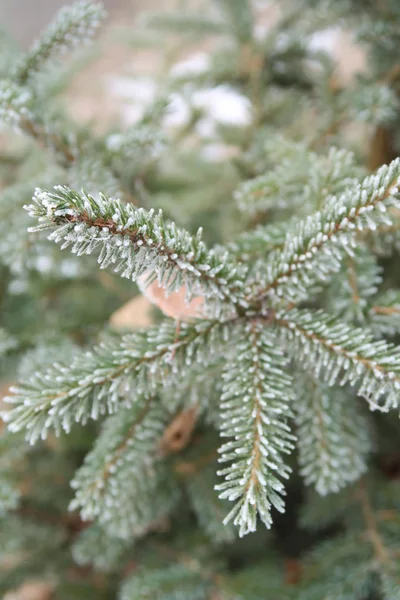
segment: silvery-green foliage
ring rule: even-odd
[[[11,431],[25,431],[30,442],[73,430],[74,424],[102,420],[101,431],[72,482],[76,494],[70,506],[85,520],[94,521],[73,546],[76,562],[114,569],[134,538],[154,533],[167,516],[179,521],[180,499],[210,541],[222,544],[233,541],[236,524],[240,535],[255,531],[258,518],[270,528],[275,510],[284,511],[287,480],[295,462],[292,452],[297,444],[300,475],[320,494],[334,494],[327,520],[314,510],[313,520],[325,525],[345,518],[331,506],[344,500],[345,487],[364,474],[371,441],[367,411],[397,409],[400,386],[400,348],[380,338],[399,333],[399,298],[375,254],[391,255],[399,246],[399,159],[366,178],[356,139],[349,144],[356,152],[328,147],[345,141],[343,125],[355,120],[374,126],[395,128],[398,103],[395,87],[382,66],[382,78],[367,76],[344,90],[336,84],[332,59],[309,46],[309,35],[358,2],[347,0],[302,11],[306,0],[273,26],[260,30],[254,15],[259,6],[252,2],[216,0],[211,15],[185,13],[150,19],[152,26],[192,36],[214,34],[216,45],[200,73],[172,77],[171,90],[181,92],[183,83],[194,92],[205,84],[234,92],[250,108],[245,127],[218,126],[212,134],[225,148],[233,143],[235,157],[215,167],[196,154],[204,142],[191,139],[198,115],[168,141],[168,153],[163,153],[163,102],[153,102],[136,128],[92,140],[86,131],[42,114],[41,101],[46,95],[40,76],[64,51],[88,40],[104,13],[98,3],[79,2],[63,10],[32,50],[13,63],[0,89],[0,118],[52,150],[60,166],[55,187],[41,179],[28,213],[39,221],[32,234],[43,232],[78,256],[94,254],[102,268],[111,267],[130,281],[146,275],[148,284],[156,281],[170,294],[186,286],[187,300],[200,296],[205,301],[196,318],[182,324],[166,319],[148,330],[107,336],[88,350],[47,343],[26,352],[3,417]],[[303,599],[351,600],[366,596],[372,566],[379,565],[384,593],[392,600],[396,573],[391,566],[396,531],[380,498],[370,509],[377,512],[375,532],[368,530],[354,509],[346,517],[354,529],[317,551],[323,573],[314,570]],[[263,561],[257,574],[246,567],[246,584],[231,587],[194,559],[177,554],[174,568],[134,572],[121,590],[121,599],[185,600],[213,596],[251,600],[266,597],[266,590],[277,599],[295,597],[279,569]],[[164,455],[160,443],[171,420],[187,406],[198,408],[192,442],[200,462],[185,463],[192,477],[182,476],[183,495],[178,485],[180,461]],[[25,220],[20,215],[0,220],[0,259],[12,276],[32,272],[37,252],[49,256],[39,243],[23,252]],[[236,187],[235,202],[246,218],[232,224],[233,240],[206,247],[201,230],[192,234],[211,208],[209,240],[238,216],[230,192]],[[0,447],[1,485],[0,511],[17,506],[11,459],[2,460]],[[396,48],[396,28],[379,21],[364,32],[371,43]],[[214,488],[217,428],[222,438],[217,498]],[[157,213],[137,206],[143,199],[146,207],[162,205],[186,230]],[[35,269],[41,276],[61,274],[61,264],[54,259],[51,270]],[[205,430],[211,439],[208,456],[199,450]],[[387,551],[382,554],[371,543],[379,535]],[[80,329],[69,333],[86,346],[87,339]],[[224,501],[235,503],[223,525]],[[12,519],[5,528],[8,537],[19,528]],[[240,233],[243,221],[263,223]],[[0,330],[0,352],[11,349]],[[166,159],[160,172],[155,169],[155,158]],[[351,495],[364,485],[362,481],[349,488]],[[394,13],[397,0],[384,0]],[[358,402],[352,387],[368,402]]]
[[[370,249],[359,241],[352,256],[345,257],[340,270],[333,278],[331,283],[326,292],[326,306],[329,311],[340,316],[346,321],[359,325],[371,324],[370,313],[371,305],[376,303],[375,297],[382,282],[382,268],[379,264],[377,259]]]
[[[186,284],[189,299],[198,293],[219,301],[247,306],[248,302],[243,296],[243,279],[246,269],[242,263],[234,263],[222,249],[208,250],[202,241],[200,231],[194,237],[172,223],[164,222],[161,213],[156,214],[101,196],[95,199],[85,192],[80,194],[66,187],[58,186],[51,192],[36,190],[34,204],[28,207],[29,214],[39,219],[40,224],[32,230],[37,231],[57,227],[50,237],[79,255],[99,251],[99,262],[102,268],[112,264],[125,276],[133,279],[151,269],[153,274],[149,281],[155,278],[171,292]],[[399,208],[398,187],[400,162],[396,160],[389,166],[384,166],[374,175],[369,176],[360,184],[355,184],[340,196],[331,196],[321,209],[297,224],[292,233],[288,233],[283,248],[273,251],[266,261],[263,278],[260,283],[260,297],[277,302],[283,300],[297,302],[307,297],[309,287],[317,282],[326,280],[329,274],[339,270],[344,253],[352,255],[356,232],[366,229],[375,230],[379,225],[390,226],[394,221],[389,209]]]
[[[110,535],[96,523],[90,525],[82,531],[72,546],[72,552],[74,560],[78,565],[85,566],[91,565],[100,571],[107,572],[121,569],[121,564],[128,548],[132,545],[130,540],[123,539],[110,536]]]
[[[6,400],[15,406],[4,415],[13,430],[27,429],[30,441],[46,434],[49,428],[69,430],[74,421],[86,421],[125,406],[134,407],[138,397],[149,398],[177,378],[179,371],[199,361],[205,364],[224,351],[224,331],[234,330],[238,352],[226,364],[221,404],[221,433],[231,439],[222,445],[221,461],[232,463],[220,472],[226,480],[218,486],[222,497],[237,501],[227,518],[233,520],[242,535],[255,529],[258,515],[269,528],[271,524],[271,506],[283,510],[284,480],[290,474],[283,455],[292,449],[294,440],[287,423],[290,417],[291,379],[283,372],[286,362],[282,349],[329,385],[350,383],[357,386],[359,394],[367,398],[371,408],[386,411],[398,405],[400,362],[399,349],[383,341],[377,341],[367,329],[357,329],[320,310],[271,310],[269,302],[280,303],[301,301],[315,282],[326,280],[331,273],[339,270],[344,256],[352,258],[356,232],[392,222],[388,209],[398,208],[399,161],[394,162],[337,197],[328,198],[321,209],[296,225],[287,234],[282,248],[277,247],[269,254],[262,277],[256,277],[259,262],[249,276],[255,279],[251,286],[244,280],[247,270],[221,247],[208,250],[199,236],[195,237],[157,215],[100,195],[96,198],[59,186],[53,192],[37,191],[28,212],[40,220],[36,230],[56,229],[50,236],[80,255],[100,249],[99,262],[102,267],[113,264],[131,279],[151,269],[169,292],[186,283],[189,298],[198,293],[228,303],[229,310],[214,321],[202,320],[176,328],[166,321],[163,327],[118,338],[85,354],[79,354],[71,366],[53,365],[44,376],[30,378]],[[99,499],[88,510],[80,501],[85,518],[99,517],[104,526],[109,514]],[[362,445],[360,441],[360,456],[347,476],[353,480],[362,470]],[[318,484],[319,491],[336,485],[331,482]],[[349,432],[347,451],[351,454],[353,441]],[[219,338],[222,347],[212,346]]]
[[[346,253],[352,256],[355,243],[355,232],[366,230],[376,230],[379,225],[391,225],[394,219],[388,209],[400,207],[400,200],[398,190],[400,171],[400,160],[396,159],[388,166],[381,167],[376,174],[369,176],[360,183],[352,186],[340,196],[332,196],[325,203],[323,208],[299,222],[294,230],[288,234],[283,248],[271,253],[266,261],[265,272],[265,280],[261,282],[260,296],[268,298],[276,304],[283,300],[296,303],[307,298],[310,286],[319,281],[326,281],[331,273],[339,270],[343,257]]]
[[[138,399],[132,407],[121,410],[106,421],[92,451],[86,456],[84,464],[78,471],[72,483],[75,495],[70,507],[73,511],[79,509],[83,520],[99,519],[99,524],[112,536],[127,539],[144,534],[154,523],[168,512],[177,499],[177,493],[171,475],[167,473],[157,454],[157,448],[160,438],[167,423],[168,415],[156,398]]]
[[[269,303],[297,302],[305,298],[311,284],[325,279],[340,268],[343,256],[352,256],[356,232],[366,228],[374,230],[379,224],[391,223],[390,208],[398,208],[399,161],[394,162],[337,197],[328,198],[321,209],[299,223],[287,234],[282,248],[275,248],[269,255],[263,275],[250,286],[243,280],[247,270],[222,248],[208,250],[200,239],[155,215],[101,195],[97,198],[59,186],[52,192],[38,190],[29,211],[40,223],[36,230],[56,229],[50,237],[72,248],[78,255],[100,249],[99,261],[102,267],[114,264],[132,278],[151,269],[170,292],[186,283],[189,298],[199,293],[231,305],[216,321],[204,321],[175,328],[167,322],[160,329],[128,335],[77,357],[71,366],[53,365],[45,376],[45,392],[42,376],[29,379],[8,399],[14,406],[5,416],[13,430],[27,429],[31,442],[51,428],[69,430],[73,421],[82,421],[135,404],[142,395],[147,401],[161,388],[171,384],[181,368],[205,359],[221,329],[236,329],[237,354],[228,360],[223,377],[224,385],[221,403],[221,433],[230,439],[221,448],[221,460],[231,464],[219,472],[226,480],[218,486],[222,497],[237,503],[226,519],[238,525],[240,535],[255,530],[258,515],[269,528],[271,524],[271,506],[283,511],[284,484],[290,470],[284,460],[284,455],[292,450],[294,438],[287,423],[291,415],[291,380],[284,372],[286,361],[278,342],[287,353],[330,385],[335,383],[357,385],[359,394],[367,398],[371,408],[385,411],[397,406],[400,367],[399,350],[383,341],[376,341],[368,330],[356,329],[321,311],[303,310],[271,310]],[[99,498],[87,507],[83,498],[77,500],[85,518],[98,517],[107,528],[110,514]],[[348,475],[353,480],[362,470],[362,458],[355,459]],[[111,519],[109,530],[115,535],[122,535],[122,526]],[[318,484],[319,490],[335,486],[332,482]],[[133,515],[132,528],[136,531],[138,518]],[[347,450],[351,453],[352,438],[350,433]],[[87,477],[95,475],[93,469],[88,468]],[[213,353],[224,352],[223,346]]]
[[[79,0],[73,4],[62,8],[54,20],[28,52],[20,55],[8,65],[8,69],[0,81],[0,124],[5,124],[14,128],[31,138],[40,146],[50,151],[60,166],[68,169],[75,163],[82,141],[87,135],[81,127],[73,126],[71,122],[62,119],[59,110],[55,111],[49,102],[49,97],[57,91],[50,88],[47,74],[50,66],[56,63],[64,53],[78,46],[87,44],[92,38],[105,15],[103,3],[86,0]],[[65,177],[61,176],[57,181],[65,181]],[[92,153],[96,155],[92,147]],[[37,173],[39,180],[41,175]]]
[[[119,200],[100,195],[95,198],[83,191],[79,193],[65,186],[56,186],[53,191],[36,190],[33,204],[27,207],[29,214],[39,219],[40,224],[32,230],[40,231],[58,226],[49,238],[61,244],[63,249],[72,246],[72,251],[78,255],[97,253],[101,269],[115,264],[114,269],[124,277],[134,280],[148,272],[147,283],[156,280],[171,293],[186,285],[187,300],[201,294],[220,303],[239,303],[243,301],[241,291],[244,266],[232,262],[226,252],[209,250],[203,242],[201,229],[193,236],[172,222],[165,221],[161,211],[139,209],[130,204],[124,204]]]
[[[44,98],[39,99],[32,87],[25,87],[17,85],[13,80],[3,78],[0,82],[0,126],[4,125],[14,128],[18,133],[23,133],[35,141],[38,145],[47,149],[55,156],[58,163],[62,168],[69,166],[75,159],[77,152],[77,139],[76,132],[65,132],[65,123],[60,127],[60,120],[56,123],[52,117],[40,111],[40,104],[44,102]],[[42,179],[43,173],[37,174],[38,179]]]
[[[227,516],[225,522],[232,520],[238,527],[241,536],[256,529],[257,515],[268,528],[272,524],[271,511],[272,506],[282,512],[284,508],[284,480],[288,478],[291,469],[285,463],[285,455],[292,451],[294,438],[287,421],[291,414],[289,402],[292,396],[291,387],[291,379],[283,370],[286,364],[283,354],[275,346],[274,336],[261,324],[249,323],[240,334],[242,338],[237,347],[237,354],[223,374],[224,386],[221,398],[222,421],[221,426],[221,436],[230,438],[220,449],[220,462],[231,464],[219,471],[219,475],[224,477],[225,481],[217,486],[221,497],[235,502],[235,506]]]
[[[300,471],[306,484],[314,486],[319,494],[324,495],[336,492],[358,478],[366,471],[368,454],[371,448],[370,433],[367,420],[354,400],[350,400],[348,393],[344,390],[327,387],[308,376],[297,379],[298,397],[295,403],[295,418],[297,426],[297,444],[299,451]]]
[[[21,129],[21,122],[25,119],[29,118],[31,114],[32,95],[29,89],[19,86],[12,80],[0,80],[0,125],[5,125],[17,129]]]
[[[163,385],[170,385],[171,378],[184,377],[193,364],[199,363],[206,365],[212,357],[208,345],[217,347],[228,338],[226,325],[216,320],[182,324],[178,332],[175,322],[167,320],[159,327],[107,339],[91,351],[79,351],[69,363],[53,363],[44,374],[37,372],[26,378],[23,385],[12,388],[15,395],[4,400],[13,405],[2,417],[10,423],[9,428],[16,431],[27,428],[29,441],[34,442],[40,437],[45,438],[52,428],[58,435],[62,430],[69,431],[74,423],[97,419],[106,414],[116,412],[120,406],[133,405],[137,394],[152,395]]]
[[[113,358],[113,352],[119,345],[114,342],[114,348],[110,343],[100,347],[93,353],[77,353],[72,364],[66,365],[55,363],[49,367],[44,377],[35,373],[28,378],[26,386],[19,389],[19,402],[12,401],[16,405],[2,417],[6,420],[13,420],[14,424],[10,428],[16,430],[27,426],[30,432],[29,437],[32,442],[41,436],[45,437],[49,428],[53,428],[58,432],[62,429],[69,431],[73,422],[86,422],[89,416],[96,418],[107,411],[112,413],[122,390],[128,391],[125,374],[131,365],[127,360],[129,355],[120,352]],[[71,376],[75,365],[76,376]],[[44,391],[43,382],[46,382],[47,391]]]
[[[372,410],[380,410],[385,412],[399,406],[400,374],[400,348],[383,340],[375,340],[372,332],[367,329],[355,328],[320,310],[294,309],[287,312],[279,312],[277,316],[282,341],[288,353],[304,368],[310,369],[316,376],[331,386],[337,383],[342,386],[348,383],[357,387],[358,394],[366,398]]]
[[[72,5],[63,7],[53,21],[43,33],[29,52],[21,57],[14,69],[13,77],[19,84],[24,84],[37,73],[43,70],[65,53],[89,41],[99,26],[105,15],[103,5],[98,2],[91,2],[87,0],[79,0]]]
[[[21,211],[14,210],[11,214],[6,215],[0,224],[0,260],[2,264],[9,268],[13,278],[22,282],[26,281],[33,272],[46,276],[53,276],[59,279],[71,279],[87,272],[87,264],[64,255],[48,241],[44,235],[32,233],[26,237],[26,232],[29,225],[29,218]]]
[[[54,245],[49,243],[43,235],[33,234],[26,236],[26,231],[29,226],[29,218],[21,209],[25,202],[32,197],[32,193],[35,188],[35,184],[28,175],[24,181],[7,187],[0,192],[0,262],[8,267],[13,277],[23,280],[33,271],[49,274],[52,273],[58,277],[63,277],[65,258],[60,252],[54,252]],[[51,175],[48,171],[35,176],[35,183],[40,178],[45,185],[55,181],[57,176],[61,176],[61,172],[56,172]],[[83,265],[75,261],[76,273],[81,273]],[[72,262],[68,259],[67,263]]]
[[[303,600],[319,600],[323,592],[329,600],[339,598],[345,600],[353,600],[358,597],[364,597],[368,593],[388,594],[380,596],[388,600],[397,596],[392,594],[400,574],[397,556],[396,523],[390,518],[386,520],[379,517],[384,512],[393,516],[396,512],[398,504],[398,483],[386,481],[378,477],[372,486],[368,486],[365,480],[343,491],[341,495],[333,494],[324,504],[320,504],[321,511],[327,523],[334,523],[341,528],[337,537],[323,541],[315,546],[305,557],[303,579],[297,597]],[[322,515],[314,513],[313,522],[307,524],[314,528],[315,520],[320,521]]]
[[[308,151],[306,146],[299,143],[290,145],[282,140],[285,150],[284,156],[275,168],[251,180],[244,182],[235,193],[235,198],[239,209],[243,212],[253,215],[259,212],[283,209],[297,209],[298,214],[306,214],[314,209],[322,207],[328,196],[341,193],[356,182],[356,175],[362,171],[356,167],[353,154],[345,150],[331,148],[327,156],[319,156],[315,153]]]

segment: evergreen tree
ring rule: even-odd
[[[400,495],[398,450],[400,389],[400,296],[398,262],[400,243],[400,74],[397,49],[400,36],[400,3],[396,0],[284,0],[277,18],[263,26],[263,13],[270,3],[247,0],[211,0],[176,13],[147,14],[133,34],[134,45],[169,49],[161,73],[153,75],[157,92],[132,128],[98,134],[72,120],[58,98],[69,79],[60,57],[90,40],[105,16],[102,4],[81,0],[62,9],[29,52],[21,53],[5,33],[0,36],[0,117],[7,141],[0,155],[0,367],[3,423],[0,434],[0,591],[4,595],[39,577],[48,597],[135,600],[400,600]],[[345,82],[331,53],[316,48],[318,36],[331,29],[349,30],[367,57],[365,70]],[[129,330],[109,325],[110,314],[139,292],[157,303],[152,326]],[[189,54],[199,40],[210,48],[196,64],[175,64],[183,48]],[[174,103],[185,107],[179,123],[168,127]]]

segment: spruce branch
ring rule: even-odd
[[[48,27],[27,54],[23,56],[14,69],[13,78],[19,85],[24,85],[37,73],[44,70],[49,64],[54,62],[62,55],[80,45],[87,44],[93,36],[106,14],[102,3],[85,0],[79,0],[72,5],[61,8],[55,19]]]
[[[260,290],[257,295],[258,300],[267,299],[278,301],[298,302],[307,298],[310,286],[319,281],[325,281],[331,273],[339,270],[344,252],[352,254],[353,250],[355,232],[363,230],[374,230],[381,225],[392,225],[393,219],[388,209],[400,207],[398,188],[400,181],[400,159],[396,159],[388,166],[383,166],[373,175],[366,178],[363,182],[348,190],[339,197],[331,197],[323,209],[299,222],[294,231],[289,233],[282,251],[273,252],[267,261],[265,279],[260,286]]]
[[[305,375],[298,383],[298,398],[294,405],[297,428],[297,444],[299,451],[300,471],[307,485],[313,485],[319,494],[337,493],[340,489],[359,478],[366,469],[366,456],[370,450],[370,441],[367,421],[360,412],[355,402],[350,402],[348,397],[344,391],[339,389],[332,389]]]
[[[299,212],[309,211],[321,208],[326,200],[330,195],[342,193],[357,182],[357,178],[363,171],[355,165],[355,156],[349,151],[332,147],[326,156],[320,156],[313,152],[307,150],[305,145],[290,143],[278,138],[274,145],[288,146],[288,155],[283,157],[275,168],[242,183],[234,194],[239,210],[252,216],[263,212],[280,209],[295,209]]]
[[[365,325],[370,321],[368,314],[371,303],[374,302],[374,298],[382,281],[382,269],[375,256],[366,245],[359,242],[354,250],[353,256],[346,256],[342,263],[341,269],[332,279],[331,283],[326,292],[326,307],[328,311],[343,318],[348,322],[360,325]]]
[[[45,438],[51,428],[58,433],[63,429],[69,432],[74,422],[86,423],[89,418],[96,419],[105,414],[115,412],[120,406],[133,404],[139,395],[152,395],[159,386],[167,384],[172,374],[179,374],[183,377],[194,362],[207,362],[213,354],[209,347],[217,347],[220,339],[227,339],[228,333],[225,326],[217,321],[206,321],[190,324],[182,324],[178,332],[174,322],[167,320],[159,327],[109,340],[89,351],[77,353],[70,364],[54,364],[42,372],[36,373],[11,389],[13,396],[5,397],[4,402],[14,405],[1,416],[8,423],[11,431],[27,430],[27,439],[33,444],[38,438]]]
[[[61,166],[68,169],[74,166],[83,149],[82,139],[75,135],[65,134],[56,123],[51,122],[42,116],[41,107],[36,106],[38,98],[33,92],[33,88],[29,89],[30,80],[33,76],[42,71],[51,63],[58,59],[60,55],[90,40],[105,15],[102,3],[80,0],[73,5],[62,8],[54,21],[35,44],[31,51],[22,57],[11,73],[10,78],[0,82],[0,121],[17,129],[32,138],[42,147],[53,151],[57,161]],[[113,166],[105,159],[106,149],[92,144],[92,153],[98,153],[103,173],[108,173],[108,178],[113,179]],[[126,199],[132,200],[129,194],[124,192]]]
[[[63,134],[59,132],[53,127],[46,127],[42,120],[37,118],[34,109],[34,98],[31,91],[28,88],[20,86],[9,80],[2,80],[0,83],[0,122],[12,127],[24,133],[33,139],[42,147],[53,149],[61,166],[68,166],[75,161],[77,151],[73,148],[74,144]]]
[[[163,466],[155,452],[169,415],[157,401],[147,398],[137,398],[133,406],[122,410],[107,419],[93,449],[86,457],[83,465],[76,474],[71,484],[75,491],[75,496],[70,505],[71,510],[79,509],[82,520],[92,520],[98,518],[100,525],[115,537],[124,538],[141,535],[149,529],[153,523],[168,511],[177,498],[177,492],[169,475],[167,479]]]
[[[399,590],[400,574],[398,560],[398,547],[396,531],[399,523],[390,522],[396,512],[398,500],[398,485],[385,479],[364,477],[357,484],[342,492],[323,499],[315,498],[306,508],[311,527],[315,529],[315,522],[321,526],[341,522],[344,529],[342,533],[320,543],[312,550],[304,564],[303,585],[298,595],[301,600],[319,600],[326,589],[329,580],[329,590],[333,597],[342,598],[362,597],[365,591],[370,589],[371,575],[380,583],[379,588],[388,593],[382,597],[389,600],[396,599],[396,594],[389,594],[389,590]]]
[[[72,251],[78,255],[99,252],[98,261],[102,269],[114,263],[116,272],[120,272],[121,276],[135,280],[144,273],[151,272],[148,283],[157,279],[159,285],[166,288],[169,293],[179,290],[182,286],[186,286],[188,300],[199,294],[219,303],[225,302],[229,304],[240,303],[243,284],[244,267],[230,261],[227,251],[208,250],[203,241],[201,228],[194,237],[171,222],[165,222],[161,210],[157,213],[136,208],[130,204],[124,205],[118,200],[101,195],[95,199],[84,191],[80,193],[63,186],[56,186],[53,191],[36,190],[33,204],[27,207],[30,215],[37,218],[41,223],[31,231],[40,231],[51,228],[56,228],[49,238],[62,244],[62,249],[72,245]]]
[[[261,323],[251,322],[243,330],[242,340],[239,342],[235,358],[227,364],[224,374],[224,387],[221,399],[221,437],[233,438],[220,447],[220,462],[232,464],[217,473],[226,480],[217,486],[222,499],[226,498],[237,503],[223,522],[231,521],[238,526],[240,536],[255,530],[258,514],[267,527],[272,526],[271,507],[284,512],[284,503],[282,497],[285,493],[282,479],[288,479],[290,469],[284,462],[283,455],[291,452],[294,438],[286,421],[292,415],[288,404],[292,397],[291,379],[282,369],[286,363],[284,356],[276,346],[276,340],[269,330]]]
[[[65,168],[70,167],[75,161],[77,157],[77,143],[73,136],[67,136],[63,133],[57,130],[57,127],[53,126],[48,127],[39,119],[32,115],[22,116],[18,124],[20,130],[34,140],[41,148],[53,151],[58,163]]]
[[[121,179],[118,158],[121,163],[121,156],[117,151],[113,152],[97,141],[91,139],[86,131],[82,132],[74,132],[66,134],[56,122],[47,122],[39,114],[34,97],[28,88],[18,86],[8,80],[2,80],[0,84],[0,123],[7,125],[26,135],[37,143],[39,147],[51,151],[58,165],[66,169],[69,173],[69,181],[76,179],[81,182],[86,180],[91,187],[95,186],[109,192],[119,191],[119,184],[116,179]],[[153,133],[153,147],[150,142],[151,134],[147,135],[147,159],[143,147],[141,153],[141,164],[150,162],[149,153],[155,158],[162,147],[159,134]],[[135,203],[136,201],[127,190],[122,190],[124,201]],[[87,176],[90,171],[91,177],[89,182]],[[137,148],[135,154],[140,154]],[[134,138],[132,133],[129,137]]]
[[[281,330],[281,338],[288,352],[303,367],[313,372],[317,378],[321,378],[331,386],[337,382],[341,385],[349,384],[357,387],[359,395],[366,398],[372,410],[387,411],[398,406],[400,383],[400,348],[383,340],[376,341],[372,333],[367,329],[354,328],[321,310],[293,310],[276,314],[276,322]]]

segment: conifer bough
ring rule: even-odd
[[[56,18],[49,26],[27,54],[23,56],[20,62],[15,68],[13,79],[20,85],[26,84],[27,80],[37,73],[41,72],[59,57],[80,45],[88,43],[91,39],[106,15],[103,4],[86,0],[80,0],[72,5],[63,7],[59,12]]]
[[[36,190],[33,205],[27,208],[30,214],[38,218],[41,224],[32,231],[37,231],[58,225],[51,237],[65,248],[71,245],[73,252],[79,255],[99,252],[98,261],[102,269],[115,264],[115,269],[121,276],[134,280],[147,271],[150,273],[149,282],[157,278],[159,284],[171,292],[178,290],[185,284],[187,291],[187,300],[203,292],[207,296],[222,301],[234,303],[240,302],[244,266],[228,260],[228,252],[209,251],[203,242],[201,228],[194,237],[171,222],[165,222],[161,211],[137,209],[131,204],[124,204],[120,201],[100,195],[95,199],[84,191],[79,193],[66,187],[58,186],[52,191]]]
[[[299,223],[288,236],[282,249],[273,251],[266,261],[264,280],[253,282],[242,262],[233,260],[222,248],[208,250],[202,241],[200,232],[194,237],[173,223],[164,221],[161,213],[148,212],[100,195],[96,197],[58,185],[53,191],[37,190],[28,214],[40,220],[34,231],[54,228],[49,238],[79,254],[98,253],[98,261],[102,269],[112,264],[122,276],[134,279],[146,271],[170,292],[186,285],[189,299],[198,294],[204,295],[215,320],[186,326],[176,335],[166,322],[169,338],[163,339],[162,329],[152,340],[153,333],[133,334],[109,347],[98,349],[68,366],[57,366],[15,388],[15,395],[8,399],[15,407],[5,415],[12,430],[28,429],[31,441],[46,434],[49,427],[70,429],[71,423],[117,410],[129,390],[137,389],[128,401],[134,404],[138,393],[151,394],[165,387],[165,357],[169,355],[173,374],[179,369],[177,351],[190,376],[191,364],[203,359],[204,352],[192,351],[199,341],[211,356],[225,353],[224,386],[221,403],[221,435],[231,439],[221,447],[221,461],[231,463],[218,473],[226,480],[218,486],[221,496],[237,503],[226,519],[233,519],[241,535],[255,530],[257,514],[269,528],[272,522],[271,506],[283,511],[284,480],[290,473],[283,456],[291,452],[295,438],[290,432],[292,384],[285,372],[285,355],[330,385],[350,383],[367,399],[372,409],[387,410],[398,407],[400,384],[400,350],[388,342],[376,340],[367,329],[357,329],[322,311],[294,308],[294,304],[305,299],[309,288],[318,281],[326,281],[340,267],[343,256],[353,252],[356,232],[392,223],[390,210],[399,208],[400,161],[396,160],[338,197],[330,198],[323,208]],[[237,356],[231,358],[223,336],[214,348],[215,337],[208,334],[223,327],[239,343]],[[355,460],[351,480],[364,470],[361,449],[360,460]],[[83,516],[88,517],[87,507],[83,506]],[[335,486],[345,485],[345,478]]]
[[[304,0],[281,3],[292,7],[265,28],[264,19],[272,4],[245,0],[210,0],[210,11],[169,13],[148,17],[130,42],[159,45],[163,35],[183,33],[189,42],[213,36],[206,56],[189,56],[185,68],[174,63],[174,52],[163,52],[162,86],[136,123],[123,133],[110,126],[102,137],[64,117],[52,100],[62,84],[61,55],[91,40],[105,14],[101,3],[80,0],[62,9],[32,48],[22,54],[0,35],[0,122],[27,136],[41,151],[10,143],[0,153],[0,248],[0,385],[11,389],[1,412],[9,430],[0,430],[0,597],[45,567],[57,597],[103,597],[91,568],[83,572],[95,585],[84,587],[66,553],[82,566],[91,565],[111,573],[104,596],[110,597],[122,577],[119,600],[248,600],[270,598],[282,600],[400,600],[398,485],[396,481],[399,431],[400,349],[395,340],[400,331],[397,252],[400,247],[400,159],[395,159],[399,145],[399,64],[400,3],[396,0],[377,2]],[[161,316],[154,326],[128,333],[103,330],[111,312],[130,296],[129,282],[139,280],[141,285],[161,286],[164,299],[176,291],[198,301],[198,313],[181,322]],[[363,75],[343,82],[331,56],[315,48],[315,36],[345,22],[364,40],[370,54]],[[217,122],[213,111],[195,97],[206,86],[223,86],[224,96],[246,107],[245,123]],[[163,119],[170,98],[188,108],[188,120],[169,129]],[[257,530],[257,535],[239,544],[236,538]],[[29,219],[22,205],[36,222],[26,237]],[[23,443],[24,434],[30,444],[48,438],[39,448]],[[90,254],[102,268],[117,272],[100,274]],[[295,554],[309,555],[300,568]],[[2,577],[10,555],[15,564]],[[304,539],[303,526],[315,532]]]

